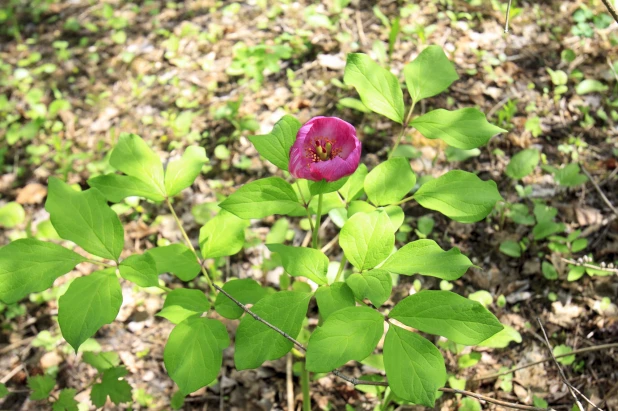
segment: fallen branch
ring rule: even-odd
[[[595,189],[601,197],[607,206],[611,209],[614,214],[614,215],[618,216],[618,211],[609,200],[605,194],[590,174],[582,164],[580,164],[580,167],[584,173],[588,178],[593,185]],[[614,17],[616,20],[618,23],[618,18]],[[606,0],[603,0],[604,4]]]
[[[580,411],[584,411],[584,407],[578,399],[572,386],[568,380],[556,358],[553,353],[553,350],[550,343],[546,332],[540,318],[537,318],[537,321],[540,327],[543,334],[545,344],[550,354],[553,361],[558,369],[560,376],[564,383],[567,387],[571,395],[575,401]],[[590,402],[586,397],[586,399],[590,404]]]
[[[479,381],[496,378],[513,373],[520,370],[544,363],[552,360],[552,358],[546,358],[541,360],[530,363],[501,372],[491,374],[479,377],[472,380],[473,381]],[[556,354],[555,358],[560,358],[583,353],[601,350],[605,349],[618,348],[618,343],[609,343],[611,344],[606,344],[574,350],[568,353],[557,355]]]

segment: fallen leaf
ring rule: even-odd
[[[47,194],[47,188],[39,183],[33,183],[25,185],[25,187],[19,190],[16,200],[19,204],[37,204],[41,203]]]

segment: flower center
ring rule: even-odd
[[[315,140],[315,145],[307,147],[307,157],[313,161],[311,162],[316,162],[332,160],[335,157],[341,152],[341,148],[333,148],[333,144],[331,140],[326,138],[321,137]]]

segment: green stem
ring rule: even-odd
[[[86,261],[96,265],[101,265],[107,267],[116,267],[116,265],[111,264],[100,261],[95,260],[93,259],[87,258]]]
[[[303,411],[311,411],[310,383],[309,376],[309,371],[306,370],[305,366],[305,362],[301,362],[302,369],[301,370],[301,384],[303,399]]]
[[[313,229],[313,237],[312,246],[314,249],[318,249],[318,234],[320,226],[321,219],[322,213],[322,206],[323,194],[320,193],[318,199],[318,206],[316,218],[315,225]]]
[[[334,282],[338,282],[344,270],[346,263],[347,265],[347,260],[345,254],[343,254],[341,259],[337,274],[335,279]]]
[[[297,179],[296,182],[302,201],[307,213],[308,220],[309,220],[310,227],[312,232],[314,231],[314,227],[313,222],[311,218],[311,214],[309,209],[309,205],[311,201],[312,198],[309,199],[309,202],[306,201],[302,192],[302,190],[298,181]]]
[[[398,147],[408,127],[410,120],[412,116],[415,105],[415,101],[413,101],[404,123],[402,124],[402,128],[400,133],[393,148],[389,154],[388,159],[390,159]]]
[[[414,195],[407,197],[396,203],[392,204],[392,205],[396,206],[405,203],[414,199]]]
[[[201,271],[207,282],[211,291],[213,296],[217,292],[210,277],[208,273],[191,242],[169,199],[166,196],[166,203],[173,216],[173,217],[179,228],[187,246],[188,246],[194,255],[198,262],[201,268]]]

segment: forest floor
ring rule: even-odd
[[[418,217],[430,216],[436,224],[428,235],[445,248],[458,247],[478,266],[450,285],[425,276],[401,277],[386,308],[408,295],[416,279],[426,288],[450,287],[465,296],[484,289],[491,295],[490,309],[515,332],[503,348],[442,347],[450,376],[468,381],[465,389],[506,401],[541,406],[546,402],[557,410],[571,409],[574,402],[544,342],[540,320],[553,346],[576,350],[618,342],[618,282],[615,275],[570,278],[566,259],[587,255],[599,262],[618,263],[618,179],[616,175],[618,151],[618,23],[608,24],[601,2],[560,1],[516,2],[507,35],[504,31],[506,1],[420,0],[416,2],[341,0],[284,2],[168,1],[101,1],[43,2],[16,8],[16,16],[2,23],[0,38],[0,206],[15,201],[24,207],[26,214],[0,232],[0,245],[28,235],[49,235],[48,215],[43,208],[48,177],[55,175],[85,187],[89,177],[109,171],[106,155],[122,131],[139,134],[167,159],[192,143],[204,146],[210,159],[209,168],[175,205],[193,240],[210,215],[212,203],[242,184],[277,171],[259,157],[246,137],[269,132],[283,113],[294,114],[302,123],[317,115],[338,116],[354,124],[363,143],[363,162],[370,168],[385,158],[400,130],[399,126],[377,115],[356,111],[339,100],[358,95],[342,83],[347,52],[366,52],[402,79],[402,67],[428,45],[439,44],[453,61],[460,78],[448,91],[428,100],[416,109],[479,107],[491,122],[508,130],[475,153],[450,150],[443,144],[412,131],[404,139],[413,169],[419,175],[439,175],[456,167],[496,181],[505,202],[482,223],[460,224],[411,204],[404,206],[410,239],[418,238]],[[47,372],[57,373],[58,389],[75,388],[86,410],[95,371],[61,339],[57,321],[57,297],[69,280],[97,268],[84,262],[74,272],[56,281],[53,289],[11,306],[0,306],[0,380],[14,393],[0,400],[1,410],[39,410],[47,405],[28,399],[26,377]],[[164,304],[160,294],[124,283],[124,302],[117,320],[99,331],[90,349],[117,352],[130,374],[126,377],[134,389],[132,409],[168,409],[175,387],[162,365],[163,348],[173,324],[155,315]],[[218,382],[187,397],[184,409],[286,410],[286,357],[249,371],[235,371],[232,346],[224,352],[224,366]],[[571,384],[603,410],[618,409],[618,347],[585,352],[560,364]],[[151,248],[163,240],[180,241],[180,234],[166,208],[151,202],[128,202],[117,210],[125,224],[126,254]],[[247,247],[219,268],[222,278],[251,277],[276,288],[280,271],[262,272],[263,242],[273,220],[252,221]],[[313,409],[375,409],[382,395],[370,389],[359,390],[329,374],[312,381]],[[580,228],[587,247],[577,251],[556,247],[557,238],[533,239],[533,224],[513,221],[513,204],[521,204],[532,219],[534,204],[553,206],[564,237]],[[511,156],[530,146],[541,150],[543,165],[519,182],[504,174]],[[584,167],[590,178],[581,184],[566,184],[549,168],[577,162]],[[437,402],[437,409],[472,409],[457,396],[446,394]],[[508,377],[478,379],[500,370],[548,359]],[[349,376],[380,372],[379,367],[346,365]],[[520,244],[519,257],[505,254],[500,247],[506,240]],[[389,35],[397,15],[401,29],[389,57]],[[306,236],[297,219],[289,219],[296,240]],[[333,234],[336,228],[328,218],[324,233]],[[225,320],[232,337],[238,321]],[[520,196],[515,185],[529,188],[528,196]],[[336,260],[342,252],[336,247],[328,252]],[[162,276],[169,286],[180,280]],[[482,409],[504,409],[485,403]],[[7,34],[17,24],[20,34]],[[296,389],[298,407],[302,396]]]

